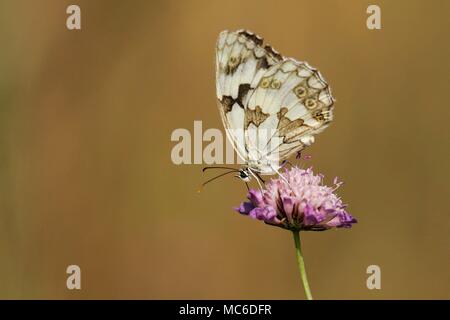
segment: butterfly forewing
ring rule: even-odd
[[[245,135],[244,131],[245,123],[245,112],[246,106],[250,92],[258,83],[264,73],[270,66],[275,64],[281,60],[273,54],[269,53],[261,46],[263,42],[261,38],[247,31],[241,31],[233,32],[225,31],[221,33],[217,42],[216,55],[216,88],[220,111],[227,134],[240,157],[247,162],[249,158],[249,147],[245,141]]]

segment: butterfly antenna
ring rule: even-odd
[[[240,171],[236,169],[231,167],[215,166],[210,166],[208,167],[204,167],[202,170],[202,172],[204,172],[211,169],[227,169],[236,171]]]
[[[291,187],[290,183],[288,181],[282,174],[278,169],[271,166],[271,169],[275,171],[280,177],[280,178],[285,182]]]
[[[265,184],[265,180],[257,173],[255,171],[255,174],[260,181],[264,184]]]
[[[202,183],[197,192],[200,193],[206,185],[207,184],[219,178],[228,174],[233,173],[237,171],[239,171],[234,169],[231,171],[229,171],[221,174],[210,179],[203,183]]]
[[[256,173],[251,170],[249,170],[249,172],[256,180],[256,181],[258,184],[261,191],[263,190],[263,187],[260,181],[260,179]]]
[[[291,162],[288,160],[284,160],[281,164],[281,168],[285,167],[286,165],[290,165],[291,167],[293,166],[292,162]]]

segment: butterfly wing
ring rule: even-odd
[[[256,148],[259,154],[259,161],[280,162],[314,142],[314,136],[324,130],[332,120],[333,116],[332,110],[334,101],[328,85],[319,72],[304,62],[299,62],[293,59],[288,58],[268,69],[264,74],[250,96],[246,108],[246,120],[244,126],[249,123],[259,130]],[[250,145],[255,138],[250,132],[244,136],[246,143]],[[254,113],[260,114],[256,117],[264,120],[261,124],[250,120],[255,117]],[[275,130],[274,134],[268,136],[260,130]]]
[[[262,38],[248,31],[241,30],[234,32],[225,31],[220,34],[216,49],[216,87],[219,109],[228,137],[240,157],[254,170],[263,174],[274,174],[281,162],[313,142],[314,136],[326,128],[332,119],[333,99],[328,85],[317,70],[311,67],[306,63],[283,57],[268,45],[263,45]]]
[[[248,147],[246,143],[244,128],[245,114],[246,105],[251,92],[258,84],[264,73],[272,66],[280,62],[283,58],[278,54],[270,49],[262,46],[263,42],[262,38],[248,31],[242,30],[233,32],[223,31],[219,36],[216,48],[216,90],[220,114],[228,137],[230,141],[239,155],[244,161],[248,162],[250,158]]]

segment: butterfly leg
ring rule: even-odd
[[[282,168],[286,166],[288,163],[292,168],[293,165],[290,161],[286,160],[285,160],[282,162],[280,167]]]
[[[275,172],[281,177],[284,182],[286,182],[290,187],[290,183],[288,181],[277,168],[273,167],[271,163],[270,165],[271,169]]]
[[[263,184],[265,184],[265,180],[261,177],[259,173],[255,173],[258,178],[261,182]]]
[[[263,189],[263,187],[259,179],[258,180],[258,176],[251,170],[249,170],[250,174],[255,178],[259,186],[261,192]]]

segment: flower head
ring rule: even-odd
[[[247,215],[255,219],[261,220],[268,224],[295,231],[304,230],[322,231],[335,227],[351,227],[353,223],[358,222],[346,210],[346,206],[334,191],[343,183],[334,178],[334,188],[323,185],[323,175],[319,174],[315,175],[311,168],[305,169],[301,169],[297,167],[292,167],[284,172],[278,178],[272,179],[266,183],[265,189],[261,190],[250,189],[248,195],[249,202],[244,202],[235,210],[242,214]]]

